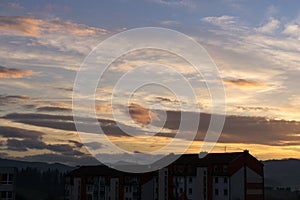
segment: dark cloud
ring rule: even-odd
[[[253,106],[237,106],[235,107],[239,110],[246,111],[265,111],[278,110],[275,108],[269,107]]]
[[[35,108],[37,106],[32,104],[29,104],[21,106],[26,109],[29,109],[30,110]]]
[[[6,99],[24,99],[22,100],[26,99],[27,100],[31,98],[29,96],[21,95],[8,95],[6,96],[1,96],[0,98],[2,98],[2,97]]]
[[[55,89],[62,90],[68,92],[73,92],[73,88],[69,87],[71,88],[63,87],[59,87]]]
[[[48,145],[48,149],[49,149],[56,152],[61,152],[63,153],[72,151],[73,149],[70,145],[66,144],[55,144],[53,145]]]
[[[68,140],[68,142],[73,144],[78,148],[80,148],[84,145],[82,143],[74,140]]]
[[[266,85],[264,82],[254,81],[254,80],[238,79],[232,79],[228,80],[224,80],[224,83],[227,84],[233,85],[239,87],[262,87]]]
[[[220,139],[224,142],[232,142],[261,144],[276,145],[285,145],[292,142],[294,144],[300,145],[300,139],[299,141],[300,131],[300,123],[295,121],[275,120],[271,119],[271,120],[261,117],[252,117],[232,116],[228,116],[226,120],[222,135]]]
[[[37,73],[31,70],[18,69],[14,68],[9,68],[1,66],[0,67],[0,78],[22,78],[27,76],[31,76],[35,74]],[[1,25],[1,20],[0,22],[0,27]]]
[[[241,143],[275,145],[300,145],[299,135],[300,137],[300,123],[295,121],[289,121],[269,119],[261,117],[233,116],[226,116],[225,124],[219,141],[226,143]],[[196,131],[189,128],[200,115],[200,121],[196,122],[199,126],[196,137],[195,139],[200,141],[204,139],[206,133],[211,119],[211,115],[206,113],[202,113],[186,112],[182,113],[177,111],[166,111],[167,119],[163,127],[172,131],[174,133],[167,133],[161,132],[156,134],[157,137],[174,137],[176,132],[178,129],[181,122],[184,122],[186,126],[184,130],[188,135],[192,131]],[[44,127],[56,128],[56,129],[76,131],[74,123],[72,120],[72,116],[50,115],[38,114],[19,114],[15,113],[4,116],[4,118],[23,123]],[[99,122],[106,135],[121,136],[130,136],[119,128],[115,122],[111,120],[100,119]],[[137,128],[127,126],[130,133],[140,133],[144,131]],[[94,126],[88,124],[88,119],[86,122],[85,120],[87,132],[94,133]],[[159,126],[158,121],[152,121],[152,125]],[[159,119],[160,111],[154,111]],[[136,114],[140,114],[140,110],[133,112]],[[184,115],[184,119],[180,118]]]
[[[1,142],[1,146],[5,146],[6,145],[8,150],[19,151],[26,151],[30,149],[36,149],[40,150],[45,149],[55,152],[70,155],[83,155],[85,154],[80,151],[76,149],[80,149],[83,145],[79,142],[71,140],[70,144],[46,144],[46,143],[42,141],[42,136],[46,134],[41,132],[36,131],[32,131],[24,129],[17,128],[4,126],[0,126],[0,135],[5,138],[7,138],[6,143]],[[74,145],[69,145],[72,144]]]
[[[261,117],[233,116],[226,116],[223,130],[221,136],[219,140],[220,142],[235,143],[250,143],[255,144],[278,145],[300,145],[300,123],[295,121],[291,121],[268,119]],[[211,116],[210,114],[200,113],[200,119],[198,133],[196,137],[197,140],[203,140],[208,128],[210,122]],[[166,128],[174,130],[177,130],[181,121],[181,113],[174,111],[168,111],[167,114],[168,118],[165,124]],[[192,123],[198,113],[184,113],[187,118],[183,119],[186,124]],[[169,134],[164,134],[160,133],[160,135],[167,135]],[[193,131],[188,129],[185,131]]]
[[[77,156],[85,155],[86,154],[82,152],[73,148],[74,147],[68,144],[47,144],[44,142],[40,140],[24,139],[21,140],[17,139],[8,139],[6,143],[7,147],[8,150],[19,151],[26,151],[30,149],[36,149],[40,150],[45,149],[49,150],[53,152],[59,153],[64,155],[68,155]]]
[[[29,130],[18,128],[11,127],[7,126],[0,126],[0,134],[2,137],[9,138],[15,138],[28,139],[37,140],[41,138],[45,134],[42,132]]]
[[[68,131],[77,131],[76,127],[74,123],[73,116],[61,115],[38,114],[28,113],[11,113],[1,118],[9,119],[16,122],[33,125],[35,126],[51,128]],[[99,122],[102,129],[107,135],[122,136],[129,136],[124,132],[117,126],[115,121],[104,119],[98,119]],[[98,130],[98,125],[91,124],[90,122],[94,122],[89,118],[78,118],[81,124],[84,128],[85,132],[91,133],[95,133],[95,130]],[[124,125],[127,129],[134,133],[141,131],[134,128]]]
[[[46,106],[44,107],[38,107],[37,110],[39,112],[71,112],[71,109],[67,108],[59,107],[50,106]]]
[[[10,95],[4,96],[6,95],[0,95],[0,103],[3,104],[12,103],[16,103],[20,101],[23,101],[30,100],[30,97],[26,96],[18,95]]]
[[[177,100],[173,100],[169,98],[163,97],[156,97],[157,100],[164,102],[170,102],[168,103],[173,102],[179,102]]]
[[[43,142],[38,140],[26,139],[21,140],[15,139],[8,139],[7,142],[7,148],[8,150],[19,151],[27,151],[29,149],[47,149],[47,145]]]
[[[4,110],[6,107],[4,106],[9,105],[20,106],[20,105],[25,108],[23,104],[24,104],[28,103],[31,99],[30,97],[22,95],[0,95],[0,105],[2,105]]]
[[[99,149],[103,147],[103,144],[98,142],[89,142],[91,143],[87,143],[84,145],[90,148],[90,149],[95,150]]]

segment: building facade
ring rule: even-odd
[[[10,167],[0,167],[0,199],[3,200],[15,200],[16,192],[16,175],[17,171],[16,168]]]
[[[254,157],[247,151],[243,152],[229,153],[214,153],[208,154],[203,158],[199,158],[197,154],[186,154],[182,156],[170,165],[157,171],[142,174],[128,173],[122,172],[103,166],[87,166],[76,169],[66,176],[65,200],[115,200],[119,199],[126,200],[166,200],[170,199],[195,200],[264,200],[264,181],[263,164]]]

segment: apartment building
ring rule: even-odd
[[[263,164],[245,150],[244,152],[226,153],[211,153],[200,159],[197,154],[186,154],[182,156],[170,165],[157,171],[140,174],[121,172],[110,168],[103,165],[99,166],[86,166],[76,169],[66,176],[66,192],[65,199],[70,200],[115,200],[119,199],[126,200],[169,200],[167,199],[198,200],[264,200],[264,181]]]
[[[15,200],[15,198],[16,192],[15,194],[16,188],[16,175],[17,171],[16,168],[10,167],[0,167],[0,200]]]

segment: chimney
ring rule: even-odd
[[[249,154],[249,150],[244,150],[243,152],[247,154]]]

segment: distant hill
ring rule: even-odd
[[[0,157],[0,167],[15,167],[19,169],[24,169],[28,167],[32,168],[36,168],[41,171],[47,171],[48,169],[53,170],[57,170],[61,172],[67,172],[72,170],[76,168],[73,167],[58,163],[49,164],[49,163],[38,162],[34,162],[20,161],[16,160],[2,159]]]
[[[291,187],[291,189],[300,189],[300,160],[296,159],[285,159],[281,160],[271,160],[263,161],[264,165],[265,177],[265,186],[278,187]]]

